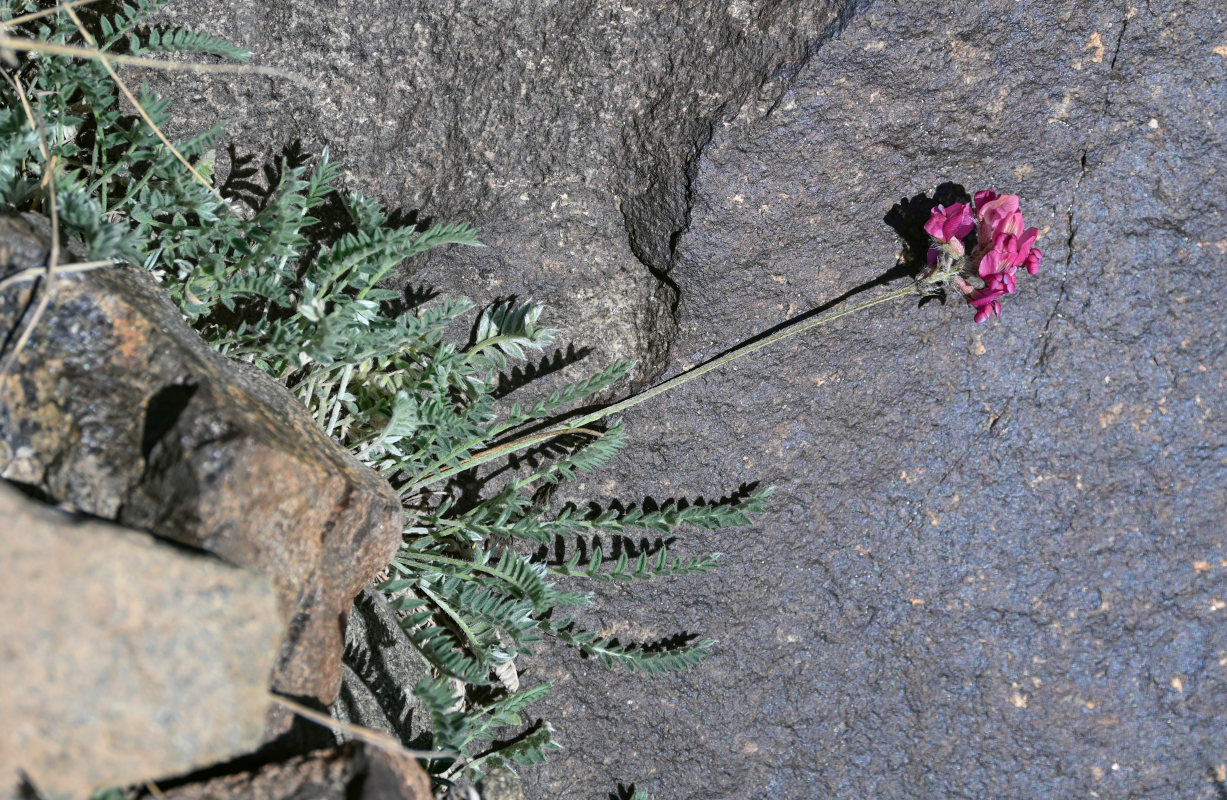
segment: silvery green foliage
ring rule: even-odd
[[[542,357],[553,344],[557,333],[539,323],[543,307],[530,301],[503,300],[477,313],[469,300],[445,298],[412,307],[382,284],[405,260],[444,245],[481,246],[467,224],[395,225],[378,203],[356,194],[337,194],[338,168],[324,152],[313,165],[280,163],[265,195],[238,214],[193,177],[126,107],[99,63],[42,55],[23,58],[16,71],[41,129],[32,130],[21,100],[9,85],[0,94],[0,197],[9,210],[51,210],[44,182],[48,154],[55,159],[56,207],[62,226],[88,244],[92,258],[113,258],[149,268],[205,338],[229,356],[255,364],[293,390],[324,429],[391,481],[403,496],[407,521],[402,547],[382,588],[400,613],[411,640],[440,676],[413,688],[431,711],[436,748],[456,755],[429,764],[442,780],[464,770],[474,777],[490,766],[539,763],[557,746],[546,721],[526,727],[522,712],[550,686],[519,687],[515,662],[534,655],[545,640],[559,641],[620,670],[651,673],[691,667],[709,650],[710,640],[626,644],[578,628],[566,611],[592,602],[576,581],[648,579],[705,572],[716,566],[718,554],[685,559],[670,556],[664,544],[631,556],[625,546],[636,531],[668,539],[680,528],[742,526],[763,506],[768,492],[743,492],[726,501],[582,512],[572,507],[550,509],[549,488],[607,463],[626,442],[621,424],[536,442],[523,436],[613,388],[633,367],[623,360],[534,399],[505,398],[511,369]],[[246,60],[247,54],[209,35],[144,26],[164,0],[139,0],[103,17],[81,10],[101,44],[131,53],[177,50]],[[83,44],[68,18],[58,14],[23,26],[14,33],[54,43]],[[203,176],[212,181],[214,130],[176,145]],[[510,460],[468,470],[467,461],[493,447],[505,447]],[[140,102],[159,126],[170,120],[166,102],[144,92]],[[572,555],[550,561],[546,554],[564,543]],[[343,219],[319,220],[326,206]],[[12,13],[35,10],[30,0]]]

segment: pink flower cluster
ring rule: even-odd
[[[924,228],[934,242],[929,254],[929,262],[935,265],[945,256],[950,262],[963,258],[966,253],[964,239],[975,230],[977,243],[961,271],[967,276],[977,276],[984,282],[982,287],[974,288],[961,273],[952,281],[976,310],[975,322],[982,322],[990,316],[1000,316],[1000,298],[1015,291],[1015,275],[1020,266],[1033,275],[1038,272],[1042,259],[1042,252],[1034,246],[1039,231],[1033,227],[1025,229],[1018,195],[998,195],[993,190],[976,192],[972,205],[959,202],[948,207],[936,206]]]

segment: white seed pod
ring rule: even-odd
[[[520,687],[520,683],[517,669],[513,660],[509,660],[494,667],[494,672],[499,681],[506,690],[510,693],[515,693]]]

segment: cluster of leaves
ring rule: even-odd
[[[605,557],[597,536],[616,541],[638,530],[667,538],[681,524],[709,528],[744,525],[765,500],[766,492],[742,495],[730,502],[582,513],[570,507],[552,511],[539,490],[604,465],[625,443],[620,424],[542,440],[527,435],[621,380],[633,366],[623,360],[528,404],[504,400],[509,369],[550,349],[555,332],[538,324],[541,306],[515,301],[499,302],[478,314],[466,340],[457,332],[474,309],[469,301],[444,299],[406,308],[401,295],[380,286],[404,260],[441,245],[480,246],[468,225],[397,226],[373,200],[335,190],[339,172],[324,152],[312,168],[283,162],[261,202],[237,209],[199,181],[122,102],[104,67],[96,61],[44,55],[22,59],[0,103],[0,199],[9,209],[50,211],[46,174],[52,168],[60,223],[88,244],[92,258],[113,258],[150,269],[205,338],[232,357],[254,363],[294,391],[325,430],[391,481],[401,494],[409,519],[390,579],[380,587],[393,601],[414,644],[439,676],[413,688],[432,713],[436,749],[457,754],[430,765],[444,777],[465,769],[475,775],[497,763],[537,764],[556,745],[546,722],[496,746],[500,730],[522,725],[522,710],[549,690],[548,684],[519,689],[515,663],[548,637],[565,642],[611,666],[650,673],[692,666],[712,645],[709,640],[627,645],[579,628],[565,610],[591,603],[591,595],[562,587],[570,579],[644,579],[706,572],[717,557],[671,558],[663,545],[651,555]],[[88,19],[101,50],[134,54],[173,49],[243,60],[248,55],[211,36],[147,28],[147,20],[165,0],[139,0],[112,15]],[[27,24],[19,33],[44,42],[80,45],[76,24],[58,14]],[[209,181],[216,131],[212,130],[176,145]],[[502,447],[510,455],[529,446],[535,450],[494,476],[472,466],[480,454]],[[167,103],[145,91],[139,100],[156,125],[168,122]],[[561,541],[576,542],[574,556],[549,562],[543,551]],[[327,209],[344,211],[326,226],[316,215]]]
[[[14,86],[6,80],[4,109],[0,109],[0,132],[5,146],[0,154],[0,190],[9,206],[49,210],[43,149],[59,163],[55,188],[59,223],[85,243],[93,258],[114,258],[145,264],[152,269],[183,269],[176,261],[205,254],[207,248],[195,245],[184,235],[232,216],[219,198],[193,178],[142,121],[120,107],[116,90],[104,66],[98,61],[33,54],[22,59],[11,77],[23,91],[38,127],[34,128]],[[179,30],[137,32],[164,3],[160,0],[139,0],[110,16],[89,15],[85,8],[77,13],[93,23],[98,50],[141,56],[171,50],[247,61],[249,54],[216,38]],[[61,13],[22,25],[9,33],[52,45],[82,45],[81,35],[70,19]],[[214,129],[176,146],[208,178],[207,149],[220,130]],[[142,91],[137,98],[157,125],[168,123],[167,102]],[[42,4],[31,0],[9,3],[9,18],[35,13]]]

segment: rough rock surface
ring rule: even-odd
[[[412,691],[417,682],[432,677],[430,668],[410,642],[397,617],[381,593],[366,588],[355,600],[345,634],[342,689],[332,710],[334,716],[344,721],[394,734],[411,746],[429,749],[430,713]]]
[[[687,551],[724,550],[727,567],[711,577],[604,592],[595,624],[649,640],[681,629],[718,638],[715,656],[691,674],[661,680],[613,679],[596,665],[567,663],[545,670],[559,685],[540,712],[561,730],[567,756],[527,775],[538,797],[579,798],[618,779],[671,798],[984,798],[989,797],[1220,798],[1227,778],[1227,426],[1223,425],[1227,331],[1221,323],[1221,275],[1227,251],[1227,196],[1213,184],[1227,169],[1227,16],[1201,2],[908,3],[877,3],[813,56],[777,107],[750,107],[713,136],[695,177],[691,228],[680,240],[674,277],[682,298],[672,372],[884,274],[895,265],[901,240],[883,220],[897,202],[948,181],[1015,192],[1042,233],[1045,269],[1007,300],[1002,319],[976,326],[963,302],[895,304],[794,340],[625,416],[633,437],[618,465],[622,494],[718,494],[747,480],[775,484],[773,510],[754,534],[695,534],[678,543]]]
[[[268,704],[267,686],[284,630],[274,589],[268,578],[138,532],[55,511],[0,481],[0,563],[5,571],[0,590],[0,797],[15,797],[19,770],[46,796],[85,796],[95,788],[126,784],[203,767],[254,749],[261,742]]]
[[[600,495],[719,495],[747,480],[778,485],[773,510],[754,533],[686,535],[677,552],[726,551],[726,569],[707,578],[604,589],[592,623],[629,640],[697,630],[720,640],[715,655],[694,673],[663,678],[620,677],[578,659],[522,665],[558,685],[541,714],[556,723],[567,750],[545,767],[526,771],[532,795],[566,800],[611,791],[621,782],[666,798],[743,798],[1218,797],[1227,791],[1227,584],[1224,350],[1217,279],[1227,253],[1222,191],[1227,31],[1221,9],[1192,0],[899,3],[872,4],[833,42],[786,4],[771,4],[778,31],[793,26],[808,57],[782,99],[776,83],[711,105],[654,101],[737,80],[708,66],[716,57],[642,6],[555,5],[530,24],[500,4],[480,18],[466,6],[269,4],[270,11],[182,9],[187,19],[239,39],[282,65],[333,63],[336,78],[317,95],[215,82],[193,91],[232,118],[246,119],[249,142],[326,139],[354,170],[353,183],[396,204],[483,225],[491,250],[447,256],[412,279],[471,294],[520,292],[553,301],[568,334],[609,354],[653,355],[671,332],[670,292],[654,287],[627,251],[674,280],[680,301],[670,370],[680,369],[891,270],[901,241],[884,220],[898,202],[948,181],[1017,192],[1043,233],[1046,267],[1007,302],[1004,319],[976,327],[961,303],[898,304],[781,346],[626,416],[634,438],[618,463],[589,482]],[[649,64],[679,87],[644,100],[592,104],[586,75],[608,50],[575,47],[587,30],[659,43],[660,27],[680,49]],[[668,158],[626,136],[638,106],[641,131],[717,106],[715,129]],[[666,243],[624,201],[663,196],[646,216],[665,221]],[[628,173],[583,157],[587,141],[602,144]],[[601,28],[585,8],[642,23]],[[720,8],[754,19],[768,4],[734,3]],[[485,129],[515,131],[486,147]],[[712,4],[684,4],[709,20]]]
[[[352,742],[332,749],[317,751],[280,762],[264,765],[258,769],[162,789],[155,795],[143,796],[173,800],[214,800],[218,798],[242,798],[246,800],[401,800],[429,800],[433,797],[428,776],[412,757]]]
[[[560,0],[544,3],[400,0],[275,0],[258,4],[232,0],[171,6],[177,22],[225,36],[257,53],[259,63],[279,66],[307,79],[309,89],[264,78],[148,76],[184,100],[175,109],[185,131],[199,131],[219,121],[228,122],[239,156],[271,161],[296,140],[309,154],[326,145],[350,171],[349,184],[392,205],[440,221],[467,221],[477,225],[488,250],[453,251],[402,281],[416,288],[444,288],[479,300],[529,293],[549,306],[548,321],[594,350],[592,362],[604,365],[617,356],[642,360],[641,374],[657,370],[673,324],[674,291],[667,279],[677,235],[687,227],[688,185],[697,153],[717,121],[760,90],[777,97],[786,76],[815,42],[838,28],[854,7],[854,0],[796,0],[630,4],[614,0]]]
[[[51,304],[11,373],[0,379],[0,477],[19,482],[61,506],[109,519],[214,553],[231,563],[256,568],[275,580],[288,630],[272,686],[282,692],[331,704],[339,691],[344,619],[353,596],[392,558],[400,538],[400,501],[388,484],[321,433],[307,412],[288,392],[254,368],[233,363],[212,350],[187,325],[146,272],[128,269],[106,269],[60,277]],[[11,285],[0,298],[0,330],[10,330],[33,285],[28,282]]]

